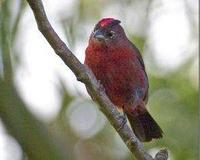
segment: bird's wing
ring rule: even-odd
[[[144,70],[145,72],[145,66],[143,60],[143,59],[138,48],[130,41],[132,48],[134,49],[138,59],[140,63]]]
[[[147,85],[146,92],[144,96],[144,99],[143,99],[146,104],[148,100],[148,87],[149,89],[148,77],[146,73],[145,68],[144,62],[141,54],[140,53],[140,52],[136,46],[130,41],[131,44],[135,52],[133,53],[136,53],[138,61],[139,61],[142,68],[146,76],[147,80]]]

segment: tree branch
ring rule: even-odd
[[[3,74],[0,74],[0,119],[5,125],[7,131],[11,135],[17,140],[21,147],[28,157],[28,159],[35,160],[66,160],[68,155],[62,150],[62,146],[58,144],[54,137],[49,131],[44,124],[39,121],[28,111],[27,107],[20,97],[15,88],[13,84],[13,78],[11,58],[11,52],[10,48],[13,47],[11,42],[10,35],[10,17],[11,19],[10,12],[11,14],[10,5],[11,1],[7,0],[2,3],[2,7],[0,3],[0,60],[2,56],[3,68]],[[17,19],[15,25],[17,32],[18,20]]]
[[[121,127],[122,121],[122,119],[119,112],[118,112],[116,108],[109,99],[91,71],[91,70],[79,62],[79,61],[74,55],[68,48],[66,45],[59,37],[52,27],[48,20],[41,0],[27,0],[27,1],[32,9],[33,12],[39,29],[56,53],[73,72],[79,81],[83,82],[86,86],[88,91],[94,101],[95,100],[100,105],[100,109],[106,116],[110,122],[119,134],[129,149],[135,156],[138,160],[153,160],[153,158],[145,151],[143,146],[142,144],[137,138],[127,124],[126,124],[119,130],[117,129]]]

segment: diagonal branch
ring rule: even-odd
[[[91,70],[79,62],[79,61],[74,55],[68,48],[66,45],[59,37],[52,27],[48,20],[41,0],[27,0],[27,1],[32,9],[33,12],[39,29],[56,53],[73,72],[79,81],[83,82],[86,86],[89,93],[93,100],[94,100],[100,105],[100,109],[106,116],[112,125],[116,130],[121,137],[129,149],[135,156],[138,160],[153,160],[153,158],[145,151],[143,146],[142,144],[137,138],[127,124],[126,124],[119,130],[117,130],[121,125],[123,120],[122,119],[119,112],[118,112],[116,108],[109,99],[91,71]]]

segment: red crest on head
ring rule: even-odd
[[[102,27],[104,27],[116,25],[120,23],[120,21],[113,18],[105,18],[101,20],[100,20],[98,24]]]

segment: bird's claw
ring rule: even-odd
[[[101,92],[105,92],[105,88],[104,87],[101,83],[99,79],[98,81],[99,89]]]
[[[120,127],[116,130],[119,131],[124,127],[124,126],[127,122],[127,118],[125,112],[124,115],[122,115],[118,116],[122,119]]]

